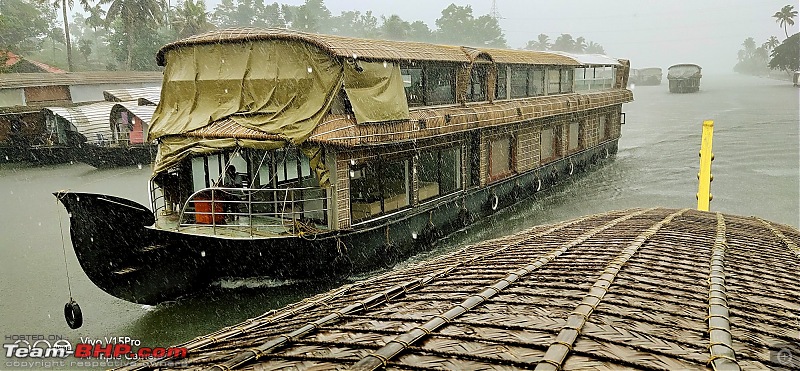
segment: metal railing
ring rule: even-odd
[[[285,235],[287,234],[300,236],[328,231],[328,202],[326,189],[316,187],[282,188],[244,188],[210,187],[196,191],[185,200],[179,210],[172,210],[162,192],[156,192],[157,187],[152,187],[151,192],[151,202],[156,216],[178,213],[176,229],[180,231],[190,228],[203,233],[233,237]]]

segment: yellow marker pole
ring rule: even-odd
[[[711,172],[711,164],[713,160],[712,146],[713,130],[713,120],[705,120],[703,124],[702,138],[700,154],[700,169],[698,174],[699,186],[697,196],[698,204],[697,209],[701,211],[709,211],[709,205],[713,197],[710,192],[710,184],[713,179]]]

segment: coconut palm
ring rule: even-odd
[[[185,0],[181,5],[174,7],[174,16],[171,23],[178,37],[183,38],[212,30],[215,27],[209,21],[210,13],[206,11],[205,2],[202,0],[198,0],[195,4],[195,0]]]
[[[65,40],[67,56],[68,71],[73,71],[73,66],[71,44],[71,39],[69,31],[69,24],[67,16],[67,8],[71,9],[74,5],[74,0],[55,0],[51,3],[55,9],[61,8],[63,17],[64,27]],[[89,5],[88,0],[80,0],[80,3],[86,11],[89,9]]]
[[[166,6],[165,0],[100,0],[99,4],[103,5],[110,4],[106,15],[106,22],[110,24],[115,18],[120,18],[123,26],[123,31],[126,36],[127,46],[126,70],[131,70],[133,43],[134,24],[138,27],[146,27],[155,28],[162,23],[163,18],[162,14]]]
[[[745,51],[747,55],[748,56],[752,56],[755,52],[756,47],[756,43],[754,39],[750,37],[746,39],[745,40],[742,45],[745,47]]]
[[[584,53],[588,45],[587,44],[585,38],[581,36],[575,39],[574,47],[573,52],[580,53]]]
[[[792,5],[785,5],[780,11],[776,12],[773,16],[776,20],[780,27],[783,27],[787,38],[788,38],[788,31],[787,26],[791,26],[795,24],[793,18],[798,17],[798,12],[794,9]]]
[[[545,34],[539,34],[536,40],[529,40],[525,48],[527,50],[543,50],[541,51],[547,50],[550,46],[549,37]]]
[[[772,36],[765,42],[764,46],[765,46],[767,50],[771,50],[775,48],[776,46],[780,45],[780,41],[774,36]]]

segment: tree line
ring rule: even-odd
[[[764,75],[769,74],[770,70],[796,71],[800,70],[800,33],[789,36],[787,27],[795,25],[794,19],[799,15],[792,5],[786,5],[772,16],[778,24],[784,31],[786,38],[781,42],[775,35],[769,38],[759,46],[753,37],[749,37],[742,42],[743,49],[738,50],[738,61],[734,68],[735,72],[754,75]]]
[[[171,7],[165,0],[79,0],[77,5],[74,0],[2,0],[0,4],[0,50],[6,50],[70,70],[157,70],[154,55],[161,46],[170,42],[216,29],[232,27],[281,27],[307,32],[325,33],[345,36],[462,45],[508,48],[507,41],[497,19],[488,14],[475,16],[471,7],[452,4],[443,9],[433,28],[421,21],[407,21],[394,14],[387,16],[375,14],[371,11],[344,11],[335,16],[325,5],[323,0],[307,0],[301,5],[267,3],[262,0],[223,0],[213,9],[208,9],[204,0],[184,0]],[[524,48],[532,50],[555,50],[578,53],[604,53],[603,47],[582,37],[573,38],[570,34],[562,34],[552,43],[547,35],[541,34],[538,39],[529,41]],[[72,20],[68,21],[67,12],[77,10]]]

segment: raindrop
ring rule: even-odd
[[[13,190],[11,190],[10,193],[12,196],[14,194]]]
[[[9,161],[9,157],[7,156],[5,156],[6,161]]]
[[[69,162],[71,166],[72,164],[73,166],[74,162],[72,160]]]
[[[388,65],[386,61],[383,62],[383,67],[386,68],[388,67]]]
[[[94,241],[93,237],[90,237],[90,241],[93,242],[94,242]]]
[[[418,236],[416,232],[412,232],[412,239],[416,240]]]
[[[41,222],[38,222],[38,226],[41,226]]]
[[[308,73],[312,73],[313,70],[312,67],[309,66],[307,69]]]
[[[138,169],[142,170],[140,169],[142,169],[142,164],[137,164]]]
[[[224,59],[225,58],[221,59],[221,63],[223,63],[224,65],[225,61]]]
[[[353,53],[352,57],[354,58],[352,59],[357,59],[357,57],[358,57],[356,53]]]
[[[80,197],[78,196],[76,196],[76,201],[80,202],[78,201],[80,201]]]
[[[201,257],[205,257],[206,256],[206,252],[205,251],[201,251]]]
[[[349,173],[351,178],[355,177],[355,172],[352,170],[351,169]]]
[[[70,213],[67,214],[68,218],[72,218],[72,214]]]
[[[226,87],[224,90],[224,93],[228,94],[226,93],[228,93],[228,89]]]
[[[113,262],[109,262],[109,265],[113,267]]]

